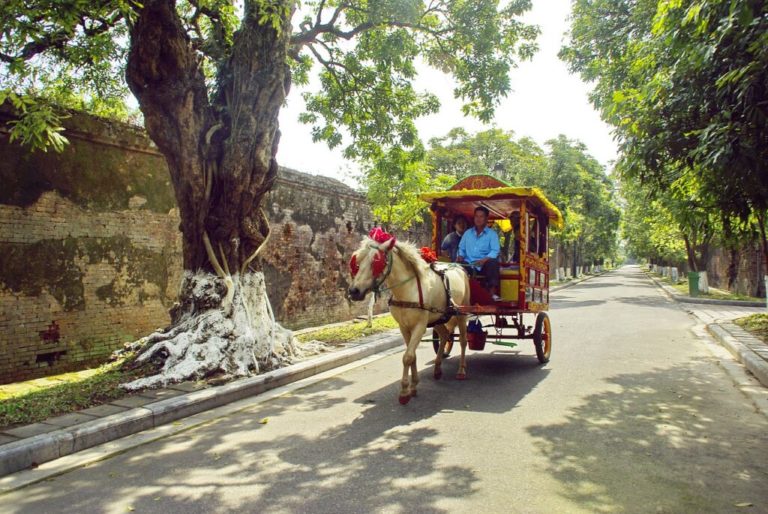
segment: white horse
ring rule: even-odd
[[[466,316],[453,315],[453,304],[468,304],[470,291],[468,276],[460,267],[437,263],[435,267],[443,274],[446,280],[427,263],[416,248],[410,243],[397,242],[393,237],[381,243],[366,237],[350,261],[352,280],[348,293],[351,300],[362,301],[369,292],[382,289],[391,291],[390,310],[393,317],[397,322],[405,342],[406,348],[403,358],[403,371],[399,401],[404,405],[417,394],[418,377],[416,359],[416,349],[428,326],[434,325],[440,337],[440,346],[435,360],[434,379],[440,379],[442,375],[441,363],[444,349],[457,323],[459,328],[461,348],[460,364],[456,379],[466,379],[466,367],[465,354],[467,342],[466,331]],[[451,305],[448,298],[445,284],[449,284]],[[387,237],[392,237],[385,233],[380,233]]]

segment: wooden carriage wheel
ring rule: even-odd
[[[533,339],[537,357],[540,363],[544,364],[549,361],[552,347],[552,339],[551,324],[547,314],[544,311],[537,314],[535,322],[535,326],[533,335]]]

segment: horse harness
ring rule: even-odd
[[[456,308],[452,300],[449,280],[445,273],[446,269],[439,269],[431,262],[429,268],[440,276],[446,293],[446,306],[444,310],[424,305],[423,297],[423,293],[418,271],[414,270],[418,290],[419,302],[411,302],[389,299],[388,304],[395,307],[419,309],[434,313],[439,313],[443,315],[426,326],[429,328],[446,323],[450,318],[457,314]]]

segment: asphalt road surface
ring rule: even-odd
[[[488,344],[484,353],[469,352],[467,382],[454,380],[458,360],[453,356],[445,362],[443,381],[432,380],[432,347],[423,343],[418,353],[421,380],[418,397],[404,407],[397,403],[401,356],[394,354],[299,390],[192,429],[0,497],[0,511],[16,513],[91,512],[125,513],[292,512],[322,513],[371,512],[543,513],[648,512],[691,513],[768,512],[768,422],[736,388],[702,341],[690,333],[695,321],[663,296],[637,268],[627,267],[556,293],[550,314],[555,335],[551,362],[541,367],[528,340],[515,350]]]

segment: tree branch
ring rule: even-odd
[[[51,50],[63,50],[66,46],[76,35],[77,28],[81,26],[84,36],[91,37],[104,33],[112,29],[123,18],[123,14],[116,10],[109,18],[92,17],[88,18],[81,15],[79,23],[70,28],[64,28],[44,34],[37,39],[28,43],[15,55],[0,53],[0,60],[9,63],[28,60],[41,53]],[[98,22],[98,26],[88,26],[87,21]]]
[[[303,32],[294,35],[291,39],[292,55],[297,55],[301,47],[314,43],[319,42],[318,36],[322,34],[329,34],[339,38],[350,40],[359,34],[368,30],[379,27],[393,27],[408,28],[429,34],[437,39],[453,30],[452,26],[441,30],[437,30],[418,23],[412,23],[395,20],[385,20],[375,23],[370,21],[362,23],[346,31],[339,28],[335,24],[342,11],[346,8],[353,8],[348,4],[342,3],[335,11],[331,19],[326,23],[320,23],[320,12],[318,12],[315,24],[311,27],[306,23],[302,23]],[[434,12],[444,12],[431,2],[430,6],[421,14],[421,20],[428,14]]]

